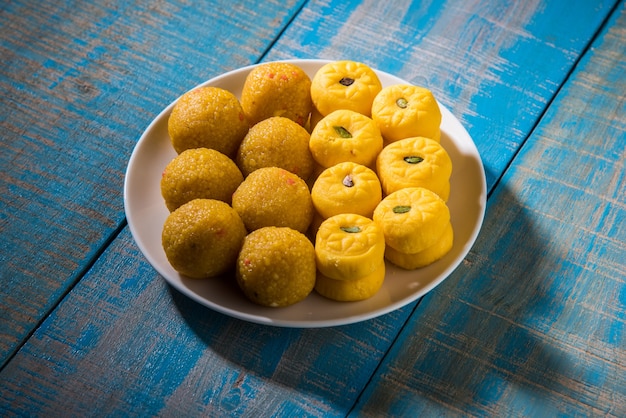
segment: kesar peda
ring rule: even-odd
[[[315,209],[322,217],[326,218],[343,213],[352,213],[371,218],[375,208],[380,202],[382,198],[382,191],[379,179],[375,172],[366,166],[352,162],[343,162],[324,170],[317,178],[311,190],[311,195]]]
[[[404,253],[416,253],[422,251],[436,243],[442,235],[447,225],[450,221],[450,211],[446,204],[436,193],[424,188],[417,187],[401,189],[385,197],[374,211],[373,219],[383,230],[386,245]]]
[[[364,63],[348,60],[341,60],[325,64],[317,71],[312,80],[311,89],[311,96],[315,107],[323,117],[338,109],[348,109],[362,114],[366,116],[371,116],[371,108],[374,98],[382,90],[382,85],[375,71]]]
[[[324,220],[318,229],[315,241],[315,250],[318,270],[325,276],[338,280],[355,280],[370,274],[383,261],[385,248],[385,241],[382,229],[371,219],[355,214],[340,214]]]
[[[386,146],[378,155],[376,164],[378,176],[385,194],[390,194],[402,188],[413,187],[424,187],[438,194],[444,201],[448,201],[450,190],[450,178],[452,171],[452,162],[447,152],[439,142],[425,137],[411,137],[394,142]]]
[[[316,292],[325,297],[332,300],[342,302],[354,302],[369,299],[379,292],[385,280],[386,269],[386,265],[383,260],[372,272],[367,275],[354,280],[336,280],[328,277],[322,274],[318,271],[315,287]]]
[[[441,134],[440,127],[442,119],[441,111],[435,98],[430,90],[423,87],[407,84],[397,84],[383,88],[375,98],[372,104],[372,119],[377,123],[386,143],[394,142],[398,140],[410,137],[421,136],[440,141]]]
[[[454,236],[452,225],[449,223],[445,229],[443,234],[435,244],[417,253],[402,253],[389,246],[386,247],[385,254],[386,259],[397,266],[407,270],[412,270],[425,267],[437,261],[442,258],[452,249]]]
[[[311,134],[309,145],[312,155],[316,162],[326,168],[347,161],[355,162],[370,167],[374,167],[376,157],[383,147],[383,139],[377,126],[372,119],[357,112],[345,109],[340,109],[331,113],[318,122]]]

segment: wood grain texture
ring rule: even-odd
[[[0,300],[0,366],[11,355],[37,324],[79,278],[124,221],[122,193],[125,168],[134,145],[151,120],[168,104],[185,91],[219,73],[256,62],[300,7],[300,2],[215,2],[209,7],[198,7],[186,2],[82,2],[64,1],[50,2],[12,1],[3,3],[0,13],[0,52],[2,56],[0,84],[0,124],[2,132],[0,147],[0,278],[2,285]]]
[[[558,95],[493,194],[481,236],[463,266],[450,279],[422,300],[410,321],[362,397],[354,416],[404,415],[408,414],[526,416],[626,416],[626,228],[626,182],[624,164],[626,153],[626,12],[622,4]]]
[[[43,416],[62,412],[77,416],[142,416],[160,414],[168,416],[264,416],[267,410],[282,416],[297,410],[299,416],[343,416],[352,405],[411,311],[409,306],[378,319],[351,326],[307,330],[262,326],[232,319],[201,306],[170,288],[145,261],[126,228],[88,274],[0,374],[0,410],[9,413]]]
[[[413,406],[460,413],[469,398],[484,402],[483,410],[506,411],[507,399],[530,400],[543,388],[525,382],[539,376],[544,364],[578,356],[570,328],[553,338],[531,327],[543,318],[548,327],[550,315],[531,317],[522,325],[511,311],[523,318],[528,307],[506,292],[512,283],[503,281],[502,287],[477,287],[501,312],[485,316],[482,304],[459,303],[468,309],[458,311],[460,281],[469,275],[480,283],[481,269],[492,268],[490,284],[507,277],[508,257],[512,252],[533,267],[528,292],[536,291],[537,307],[551,287],[542,287],[539,274],[552,274],[550,262],[534,267],[536,256],[546,254],[545,246],[526,244],[523,235],[509,242],[508,230],[489,227],[503,239],[483,241],[481,252],[473,251],[454,277],[421,305],[398,342],[394,342],[416,304],[373,320],[338,328],[305,330],[264,327],[236,320],[203,308],[169,288],[143,258],[125,227],[92,267],[0,373],[0,411],[7,415],[143,416],[147,415],[260,416],[346,416],[360,397],[359,414],[414,412]],[[487,164],[492,188],[610,9],[611,4],[553,2],[549,4],[485,2],[394,2],[308,2],[263,59],[307,57],[358,59],[432,88],[472,132]],[[183,90],[211,76],[203,71],[208,66],[217,73],[236,63],[252,60],[256,50],[285,24],[285,19],[269,20],[283,9],[276,3],[262,3],[253,11],[243,11],[236,4],[222,22],[215,10],[207,11],[218,23],[182,2],[146,6],[119,4],[119,14],[96,9],[104,17],[81,28],[98,33],[86,44],[98,45],[109,31],[119,31],[120,42],[127,44],[97,67],[122,66],[137,79],[131,86],[116,76],[103,83],[101,70],[90,70],[89,58],[74,79],[91,74],[96,86],[118,85],[104,112],[83,104],[79,126],[104,125],[112,118],[129,126],[120,134],[113,123],[108,141],[97,140],[91,147],[115,158],[115,164],[101,156],[98,162],[113,171],[113,185],[94,181],[93,189],[104,187],[105,200],[120,198],[122,169],[136,139],[149,120]],[[498,217],[520,232],[531,222],[533,207],[523,206],[508,214],[501,205],[491,205],[489,219]],[[209,52],[187,62],[183,57],[200,44],[217,48],[218,41],[203,37],[207,25],[218,40],[233,39],[221,56]],[[477,385],[452,385],[448,377],[457,371],[466,378],[471,368],[491,372]],[[450,400],[440,400],[429,392],[412,398],[415,381],[437,393],[450,393]],[[508,337],[484,345],[482,330],[499,329]],[[264,38],[243,26],[265,15]],[[421,354],[430,373],[421,382],[414,361]],[[96,248],[103,230],[96,225],[84,242]],[[511,365],[524,372],[515,385],[501,386],[510,375]],[[601,390],[601,381],[580,380],[588,385],[568,394]],[[49,266],[37,273],[27,270],[35,279],[64,273]],[[30,55],[48,50],[46,58],[57,57],[33,37]],[[115,109],[123,94],[133,96],[127,113]],[[75,131],[61,130],[54,135],[38,134],[35,145]],[[67,233],[60,248],[81,243],[77,237]],[[21,36],[30,36],[47,20],[34,16],[37,22]],[[572,6],[571,26],[558,16]],[[167,52],[180,43],[183,47],[173,62]],[[390,360],[378,374],[377,368],[391,346]],[[12,229],[9,242],[28,243]],[[85,203],[80,204],[99,214],[100,203]],[[503,257],[499,263],[487,264],[495,252]],[[599,258],[594,261],[604,269],[614,265]],[[563,249],[555,247],[549,255],[557,260]],[[57,98],[59,110],[73,106]],[[136,26],[148,32],[131,37]],[[66,187],[48,199],[56,202]],[[373,375],[376,383],[362,394]],[[82,185],[77,194],[84,196],[89,188]],[[197,24],[181,27],[184,20],[194,20]],[[79,170],[68,157],[63,163]],[[558,24],[545,27],[556,15]],[[535,66],[535,56],[546,61]],[[46,17],[57,12],[44,8]],[[427,338],[409,338],[412,332]],[[553,232],[544,227],[536,234]],[[520,211],[531,215],[517,219]],[[82,253],[74,263],[84,263]],[[38,187],[49,193],[46,183]],[[464,318],[469,313],[480,320]],[[33,220],[25,215],[22,224]]]

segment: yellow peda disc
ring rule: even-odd
[[[391,142],[410,137],[423,136],[440,142],[440,126],[442,118],[441,112],[437,102],[431,91],[423,87],[405,84],[398,84],[383,88],[373,101],[372,108],[372,118],[376,121],[383,136],[387,142]]]
[[[380,289],[385,279],[386,268],[384,260],[369,274],[355,280],[337,280],[326,277],[318,271],[315,289],[319,294],[331,300],[343,302],[350,302],[364,300],[374,296]]]
[[[309,147],[313,157],[317,163],[326,168],[347,161],[355,162],[366,166],[373,167],[377,156],[383,146],[383,139],[377,126],[371,118],[350,110],[343,109],[332,112],[317,123],[310,136]]]
[[[453,229],[451,223],[449,223],[440,239],[433,245],[417,253],[411,254],[399,252],[391,247],[387,246],[385,252],[385,257],[392,263],[406,270],[411,270],[421,268],[429,265],[440,259],[444,256],[451,250],[453,243]]]
[[[385,194],[390,194],[402,188],[411,187],[424,187],[438,194],[444,201],[448,200],[450,188],[449,180],[452,172],[452,162],[446,150],[437,141],[423,137],[411,137],[394,142],[386,146],[377,157],[377,172]]]
[[[265,167],[254,171],[242,182],[233,195],[232,206],[241,217],[249,232],[266,226],[289,227],[303,233],[307,231],[313,217],[314,210],[308,186],[300,177],[286,170],[276,167]]]
[[[253,125],[267,118],[275,116],[281,116],[291,119],[302,126],[306,125],[313,106],[310,92],[311,80],[304,70],[293,63],[281,62],[272,62],[259,65],[253,68],[247,76],[242,89],[241,102],[244,112],[249,121]]]
[[[173,107],[172,111],[168,119],[168,132],[174,148],[178,154],[187,149],[204,147],[216,150],[232,158],[249,127],[248,123],[245,118],[243,109],[238,99],[229,91],[215,87],[200,87],[183,94]]]
[[[185,203],[198,198],[217,199],[230,204],[233,193],[243,180],[243,176],[236,164],[228,157],[218,151],[205,148],[197,148],[183,151],[168,164],[163,172],[160,185],[163,198],[168,209],[172,211]]]
[[[327,277],[338,280],[353,280],[368,275],[378,266],[384,257],[385,244],[382,229],[370,219],[356,214],[339,214],[325,220],[318,229],[315,241],[315,250],[318,270]]]
[[[237,260],[236,271],[237,283],[247,297],[252,301],[260,305],[271,307],[283,307],[292,305],[306,298],[314,288],[316,277],[315,253],[312,243],[302,234],[292,229],[284,227],[264,227],[249,234],[245,239]]]
[[[338,109],[348,109],[367,116],[371,116],[371,108],[374,97],[382,90],[382,85],[377,75],[370,67],[363,63],[347,60],[327,63],[317,71],[312,80],[311,89],[311,95],[314,105],[322,115],[327,115]]]
[[[246,235],[246,230],[242,221],[236,212],[226,203],[212,199],[196,199],[179,207],[167,217],[162,230],[162,245],[167,258],[172,267],[181,274],[193,278],[207,278],[220,275],[233,268],[244,239]]]
[[[450,221],[450,212],[445,202],[435,193],[427,189],[418,187],[401,189],[385,197],[374,211],[373,220],[383,229],[386,245],[404,253],[416,253],[422,251],[436,243],[442,235],[447,225]]]
[[[352,213],[371,218],[375,208],[380,202],[382,198],[382,191],[380,182],[375,172],[367,167],[353,162],[343,162],[324,170],[318,177],[313,186],[311,192],[314,207],[323,218],[329,218],[340,213]]]
[[[237,153],[236,162],[245,177],[258,168],[267,167],[279,167],[287,170],[306,180],[312,173],[314,166],[312,157],[309,148],[309,141],[310,135],[305,128],[290,119],[283,117],[271,117],[261,121],[252,127],[244,138]]]

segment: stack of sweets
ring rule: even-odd
[[[323,296],[333,300],[342,301],[355,301],[367,299],[377,293],[385,279],[385,240],[382,229],[372,219],[356,214],[340,214],[331,217],[322,222],[317,233],[315,245],[316,261],[318,272],[315,287],[316,291]]]
[[[435,193],[423,187],[410,187],[397,190],[384,198],[374,211],[373,220],[382,228],[386,245],[385,256],[389,261],[398,266],[410,270],[426,266],[443,257],[452,248],[453,234],[449,210],[445,202]]]

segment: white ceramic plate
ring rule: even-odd
[[[124,199],[126,215],[131,232],[138,246],[152,266],[169,284],[197,302],[227,315],[251,322],[276,326],[309,328],[343,325],[365,320],[386,314],[418,299],[445,280],[467,255],[479,232],[484,216],[486,201],[486,182],[482,162],[472,139],[457,119],[445,107],[440,105],[443,117],[441,126],[442,134],[441,142],[453,161],[453,173],[451,177],[451,194],[448,203],[455,236],[453,248],[445,257],[431,265],[415,271],[406,271],[388,264],[385,282],[379,292],[373,297],[365,301],[344,303],[328,300],[313,292],[303,301],[287,308],[268,308],[255,305],[243,296],[232,277],[203,280],[189,279],[178,274],[170,265],[161,246],[161,233],[163,224],[169,213],[160,194],[161,174],[166,166],[176,155],[168,137],[167,123],[173,102],[159,114],[142,135],[130,158],[125,179]],[[202,84],[225,88],[239,97],[246,77],[253,65],[221,75]],[[320,60],[292,60],[312,78],[317,70],[328,61]],[[407,82],[385,72],[376,71],[384,86]]]

